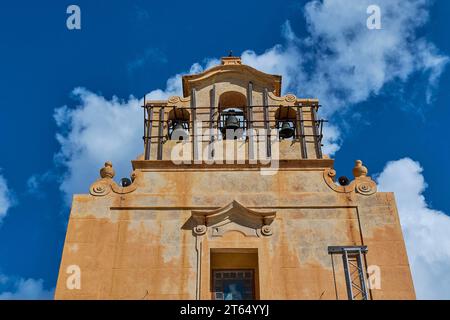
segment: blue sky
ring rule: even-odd
[[[129,160],[134,159],[140,151],[141,119],[125,116],[138,113],[129,110],[140,105],[133,97],[166,95],[179,89],[167,87],[167,80],[180,73],[202,68],[230,52],[243,56],[243,61],[269,72],[282,73],[287,90],[301,97],[313,96],[322,99],[323,113],[334,127],[332,133],[338,174],[350,176],[355,159],[362,159],[372,174],[379,174],[379,184],[390,191],[410,192],[400,199],[417,207],[402,206],[409,250],[420,238],[413,229],[420,226],[406,215],[414,209],[419,217],[443,219],[441,225],[450,225],[444,213],[450,213],[448,191],[450,152],[448,145],[450,110],[450,71],[443,61],[450,55],[449,27],[450,3],[443,1],[412,0],[376,1],[382,10],[383,37],[358,28],[368,19],[365,11],[358,8],[364,1],[322,0],[311,6],[311,1],[227,1],[226,5],[209,1],[48,1],[21,1],[0,2],[0,297],[49,297],[55,286],[69,211],[67,200],[73,192],[86,192],[96,177],[103,161],[110,159],[119,163],[124,175],[130,172]],[[431,261],[417,255],[417,260],[414,275],[419,298],[450,297],[450,278],[435,292],[428,292],[427,285],[433,278],[422,274],[426,264],[450,265],[450,247],[444,247],[439,257]],[[134,128],[127,139],[133,139],[132,147],[118,150],[116,146],[90,154],[86,133],[115,131],[116,126]],[[66,7],[76,3],[81,9],[81,30],[66,29]],[[110,108],[123,111],[124,117],[118,122],[82,118]],[[350,63],[344,59],[356,51],[353,73],[344,70]],[[450,244],[449,238],[442,232],[433,244]],[[397,185],[395,173],[404,178],[405,185]],[[374,47],[368,49],[360,44],[364,41]],[[385,44],[395,38],[393,47]],[[79,86],[86,89],[74,92]]]

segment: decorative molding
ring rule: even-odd
[[[136,190],[137,189],[137,185],[133,183],[130,186],[126,187],[122,187],[113,181],[110,185],[113,192],[119,194],[127,194],[132,192]]]
[[[296,96],[292,94],[289,94],[284,97],[285,99],[285,101],[292,103],[296,102],[297,101],[297,97]]]
[[[210,236],[215,237],[222,237],[226,232],[233,231],[240,232],[246,236],[251,237],[271,236],[273,232],[271,225],[276,217],[276,211],[265,211],[253,210],[245,207],[235,200],[226,206],[219,209],[207,211],[192,211],[192,218],[195,224],[193,231],[196,236],[202,236],[209,232]]]
[[[110,193],[111,189],[109,181],[107,181],[111,179],[103,178],[105,179],[100,179],[98,180],[90,186],[90,194],[94,196],[105,196]]]
[[[94,196],[106,196],[112,191],[117,194],[127,194],[132,192],[136,190],[138,186],[134,183],[131,185],[127,187],[123,187],[119,186],[116,182],[111,179],[107,178],[102,178],[104,179],[100,179],[93,183],[90,187],[90,194]]]
[[[175,104],[181,101],[180,97],[178,96],[173,96],[168,99],[168,103],[173,104]]]
[[[347,186],[341,186],[335,183],[336,173],[335,169],[328,168],[323,171],[323,177],[326,183],[330,188],[336,192],[341,193],[350,193],[354,192],[362,195],[369,196],[375,194],[377,191],[377,186],[375,182],[367,175],[368,171],[366,167],[362,166],[362,161],[358,160],[355,167],[353,171],[355,175],[355,179]]]
[[[115,173],[111,162],[106,162],[104,167],[100,170],[100,174],[101,178],[93,183],[90,187],[90,194],[94,196],[106,196],[112,191],[117,194],[127,194],[132,192],[137,189],[137,185],[135,182],[136,178],[140,175],[135,171],[131,174],[132,184],[127,187],[121,187],[113,180]]]
[[[356,160],[355,165],[355,166],[352,171],[353,174],[355,178],[364,177],[366,177],[368,173],[368,171],[367,167],[363,166],[363,164],[361,160]]]
[[[106,161],[108,162],[105,162],[104,167],[100,169],[100,174],[101,178],[110,178],[110,179],[114,178],[115,174],[115,170],[114,170],[111,162],[110,161]]]
[[[273,101],[277,101],[275,102],[283,106],[294,106],[298,99],[295,95],[291,94],[288,94],[284,96],[278,96],[271,92],[269,92],[269,98]]]
[[[191,75],[186,75],[182,77],[183,91],[184,98],[190,96],[191,85],[202,81],[209,78],[214,77],[220,74],[234,73],[243,74],[249,74],[251,78],[273,86],[275,95],[280,96],[281,92],[281,76],[277,75],[273,75],[262,72],[247,65],[239,64],[226,64],[213,67],[200,73]]]
[[[193,230],[196,235],[199,236],[206,234],[207,230],[207,227],[204,225],[198,225],[196,226],[195,226]]]
[[[189,106],[190,101],[190,97],[186,97],[175,96],[171,96],[167,101],[168,106],[185,107]]]
[[[367,195],[367,196],[375,194],[377,191],[377,186],[375,182],[369,177],[364,177],[366,178],[356,178],[355,183],[356,181],[356,192],[357,192],[363,195]]]

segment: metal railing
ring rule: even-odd
[[[300,142],[301,146],[301,158],[308,159],[307,144],[312,142],[306,138],[312,138],[316,151],[316,156],[319,160],[323,158],[321,149],[322,145],[324,123],[329,122],[322,119],[317,119],[317,111],[321,105],[299,105],[291,106],[269,105],[247,105],[245,106],[227,106],[226,110],[234,109],[239,110],[239,115],[243,117],[242,126],[242,130],[251,134],[254,132],[250,129],[266,129],[268,141],[270,141],[271,135],[271,129],[277,128],[277,122],[282,121],[289,121],[295,124],[295,134],[292,141]],[[151,147],[155,142],[158,146],[157,151],[157,159],[162,160],[162,150],[164,142],[169,139],[169,130],[164,130],[169,123],[177,121],[176,119],[165,119],[166,109],[174,109],[175,107],[164,105],[150,105],[143,105],[144,113],[144,133],[143,137],[145,149],[145,160],[149,160],[151,156]],[[194,142],[199,138],[197,133],[196,126],[200,122],[203,128],[209,128],[209,134],[199,133],[201,141],[207,141],[211,142],[223,138],[221,130],[224,126],[223,108],[217,108],[213,106],[201,107],[195,106],[195,98],[189,108],[182,108],[188,110],[190,115],[189,120],[184,119],[180,121],[186,122],[189,129],[187,136]],[[295,118],[283,119],[276,119],[276,112],[280,108],[290,108],[295,111]],[[252,144],[251,136],[244,134],[244,138],[249,140],[249,143]],[[271,156],[270,144],[268,144],[267,157]],[[305,112],[310,112],[310,119],[305,119]],[[208,120],[201,120],[198,118],[204,118],[208,114]],[[311,128],[312,133],[307,134],[307,128]],[[155,112],[160,116],[155,120]],[[157,135],[153,132],[157,127]],[[252,150],[254,146],[249,146]]]

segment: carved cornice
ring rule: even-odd
[[[247,236],[268,236],[272,235],[272,229],[271,225],[276,217],[276,211],[265,211],[253,210],[245,207],[235,200],[226,206],[219,209],[207,211],[192,211],[192,218],[195,223],[193,230],[195,235],[200,236],[205,234],[211,229],[211,236],[220,236],[229,231],[237,231],[242,233]]]
[[[169,170],[174,171],[193,171],[216,170],[222,171],[223,170],[259,170],[262,168],[270,168],[271,164],[263,164],[259,163],[255,164],[250,164],[248,161],[244,164],[230,164],[222,163],[224,164],[216,163],[211,165],[206,163],[196,164],[192,163],[182,164],[176,164],[170,160],[145,160],[140,159],[136,160],[132,160],[132,165],[134,170],[150,170],[159,171],[163,170],[165,171]],[[279,162],[279,170],[305,169],[312,170],[321,171],[325,168],[332,168],[334,164],[334,159],[281,159]]]

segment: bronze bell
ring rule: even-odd
[[[295,134],[295,130],[288,121],[284,121],[282,124],[282,126],[279,132],[279,136],[283,139],[285,139],[292,138]]]
[[[239,119],[234,115],[228,115],[225,122],[225,130],[235,130],[239,129],[240,125]]]
[[[182,122],[174,122],[173,127],[173,129],[171,133],[171,138],[172,140],[176,140],[178,137],[178,140],[187,140],[189,136],[189,134],[185,127],[184,127]]]

